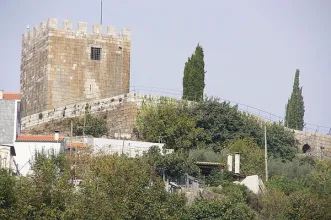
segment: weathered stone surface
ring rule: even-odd
[[[309,146],[309,150],[305,153],[312,156],[317,156],[319,157],[325,155],[331,155],[331,136],[326,134],[313,133],[309,132],[301,131],[294,130],[295,134],[295,138],[297,139],[297,146],[300,152],[302,152],[302,150],[303,146],[307,144]],[[320,150],[322,146],[324,149]]]
[[[127,29],[123,29],[119,35],[116,36],[114,27],[108,27],[108,33],[103,33],[101,25],[93,25],[93,33],[87,33],[87,23],[82,22],[78,23],[78,31],[72,31],[72,22],[68,20],[63,21],[63,29],[57,28],[57,19],[49,19],[48,22],[42,22],[40,26],[31,30],[23,35],[22,46],[21,71],[22,111],[23,117],[48,110],[53,109],[83,101],[89,101],[111,97],[129,92],[130,76],[130,46],[131,42],[130,38],[131,32]],[[91,47],[101,48],[101,60],[91,60]]]
[[[153,102],[157,102],[160,100],[160,96],[145,95],[141,95],[133,93],[129,93],[105,99],[100,99],[89,102],[80,102],[50,110],[45,111],[22,118],[21,121],[23,133],[42,134],[53,134],[55,130],[60,130],[62,134],[68,136],[70,133],[70,121],[66,119],[77,117],[82,117],[85,113],[85,107],[87,103],[90,106],[92,115],[106,119],[108,127],[108,137],[117,138],[134,138],[133,130],[136,119],[143,100],[149,100]]]
[[[15,120],[15,110],[16,112],[15,105],[16,100],[2,100],[1,98],[0,103],[0,144],[12,144],[14,143],[15,133],[15,125],[16,127]]]

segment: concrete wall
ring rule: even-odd
[[[329,156],[331,155],[331,137],[330,135],[315,133],[300,131],[294,130],[295,134],[295,138],[296,138],[298,142],[297,145],[299,152],[303,152],[302,151],[303,146],[307,144],[309,146],[309,150],[306,153],[306,154],[320,157],[322,153],[322,157],[325,154]],[[325,148],[324,149],[321,153],[321,146]]]
[[[22,46],[21,71],[22,113],[25,116],[83,101],[88,101],[110,97],[129,92],[130,76],[130,55],[131,33],[128,29],[122,29],[118,36],[114,27],[108,26],[107,33],[103,33],[102,25],[93,25],[91,34],[87,31],[88,27],[87,23],[79,21],[77,30],[73,30],[72,22],[68,20],[64,20],[62,28],[58,28],[57,19],[50,19],[46,22],[42,22],[39,26],[32,29],[23,35]],[[96,47],[101,48],[101,60],[91,60],[91,47]]]
[[[54,153],[59,153],[61,148],[61,143],[45,142],[15,142],[14,145],[16,153],[16,155],[14,159],[18,166],[19,171],[21,175],[25,176],[32,173],[31,166],[34,162],[35,153],[38,152],[44,151],[46,154],[51,153],[54,151]]]
[[[93,148],[93,152],[95,153],[102,152],[108,154],[126,154],[127,156],[132,157],[142,156],[144,152],[146,152],[153,146],[158,146],[161,151],[165,143],[160,143],[144,142],[138,141],[118,140],[114,139],[96,138],[88,138],[87,141],[88,145],[92,146]],[[171,153],[172,151],[167,149],[167,153]]]
[[[19,127],[19,121],[17,113],[17,106],[19,106],[18,101],[14,100],[6,100],[0,99],[0,144],[13,144],[16,138],[16,133],[18,132],[17,127]]]

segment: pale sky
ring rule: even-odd
[[[103,16],[104,32],[107,25],[115,25],[118,31],[122,28],[130,28],[132,32],[131,65],[131,86],[141,86],[182,90],[182,80],[184,65],[187,59],[193,52],[198,42],[204,48],[206,68],[206,94],[256,107],[283,117],[287,100],[291,93],[296,68],[301,70],[300,81],[303,91],[306,110],[305,119],[307,123],[331,127],[331,104],[328,94],[331,94],[331,0],[249,0],[226,1],[215,0],[103,0]],[[26,31],[27,24],[30,28],[51,17],[57,17],[60,25],[64,19],[71,19],[75,30],[79,21],[88,22],[89,27],[100,22],[100,0],[0,0],[0,49],[0,88],[8,92],[20,92],[20,61],[22,33]]]

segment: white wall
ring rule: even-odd
[[[113,139],[97,138],[88,138],[87,141],[88,145],[92,146],[93,152],[97,153],[101,151],[108,154],[117,154],[115,153],[121,154],[123,153],[130,157],[142,156],[144,152],[146,152],[153,146],[158,146],[161,150],[164,145],[163,143],[142,142],[138,141],[122,140]],[[168,149],[168,153],[172,152]]]
[[[10,147],[8,146],[1,146],[0,144],[0,168],[9,169],[11,168],[11,163],[12,159],[11,161]]]
[[[16,153],[16,155],[14,158],[17,164],[18,164],[18,168],[21,175],[25,176],[32,173],[31,170],[31,165],[33,164],[34,158],[36,152],[40,152],[44,149],[45,154],[46,153],[50,153],[54,150],[55,153],[59,153],[59,152],[61,148],[61,143],[43,142],[15,142],[14,145]]]

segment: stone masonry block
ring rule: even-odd
[[[63,23],[63,29],[67,31],[72,31],[72,21],[70,20],[64,20]]]
[[[57,29],[58,27],[58,22],[56,18],[49,18],[47,22],[47,27],[50,29]]]
[[[92,26],[93,32],[93,33],[98,34],[102,34],[102,25],[100,24],[95,24]]]
[[[87,22],[78,22],[78,28],[77,32],[79,33],[86,34],[87,32]]]
[[[107,34],[112,36],[116,36],[116,28],[113,26],[107,26]]]
[[[123,28],[121,31],[121,36],[126,39],[130,40],[131,38],[131,30],[127,28]]]

